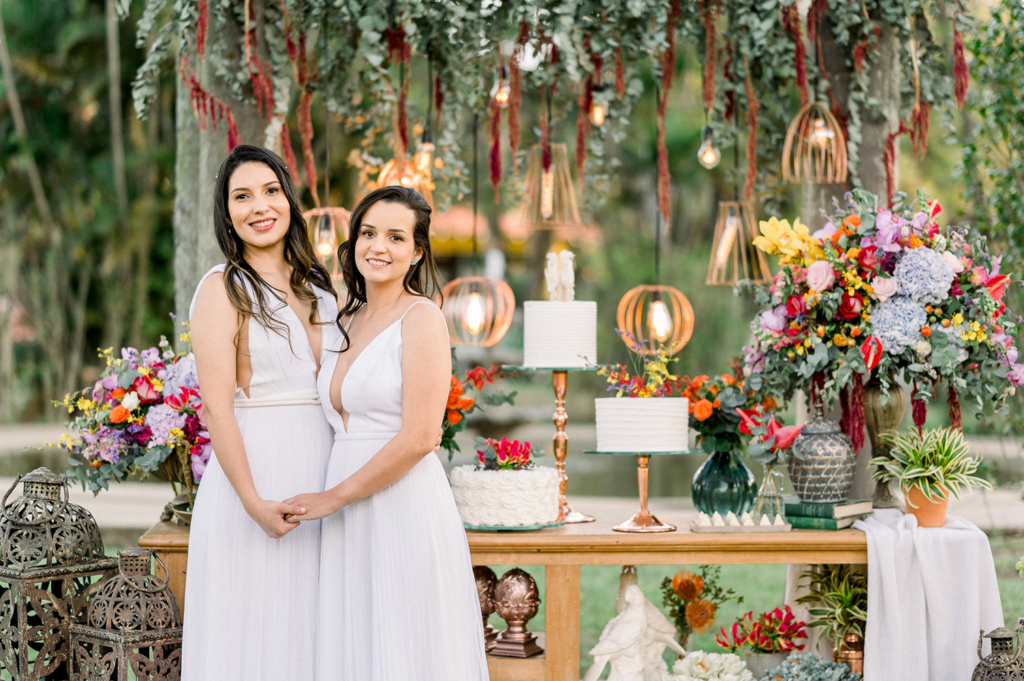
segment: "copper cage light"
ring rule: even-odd
[[[846,140],[840,125],[825,105],[815,102],[802,107],[790,125],[785,140],[782,159],[783,177],[785,181],[796,184],[804,183],[827,184],[845,183],[848,175]]]
[[[442,291],[443,300],[442,311],[446,319],[452,344],[459,345],[491,347],[501,340],[510,327],[515,309],[514,293],[506,282],[484,277],[462,277],[448,283]]]
[[[543,153],[541,145],[535,145],[531,148],[525,184],[526,194],[520,217],[521,222],[535,229],[554,229],[560,226],[581,226],[574,186],[572,180],[566,144],[550,144],[550,165],[546,171],[543,166]]]
[[[348,239],[348,231],[350,223],[351,214],[348,210],[338,207],[324,207],[309,210],[303,213],[303,218],[306,219],[308,235],[317,257],[335,281],[340,280],[341,276],[341,265],[337,257],[338,246]]]
[[[669,355],[674,355],[687,344],[692,336],[694,324],[694,316],[691,304],[683,293],[672,287],[657,285],[640,285],[625,294],[618,305],[617,314],[618,329],[626,332],[634,338],[640,354],[656,354],[662,350]],[[625,339],[629,346],[635,343]]]
[[[764,253],[752,245],[753,240],[758,234],[757,225],[752,204],[745,201],[719,201],[713,244],[706,281],[707,285],[730,286],[740,282],[747,282],[755,284],[766,283],[772,278]]]

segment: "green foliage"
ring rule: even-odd
[[[842,663],[828,661],[816,654],[811,652],[796,653],[787,658],[783,664],[769,671],[764,678],[773,681],[861,681],[862,674],[851,672],[848,666]]]
[[[892,448],[888,456],[873,457],[871,464],[879,467],[872,478],[881,481],[897,481],[901,490],[905,492],[917,487],[928,499],[940,499],[950,495],[959,502],[961,488],[982,487],[992,490],[992,484],[976,474],[980,460],[967,456],[970,445],[964,440],[962,431],[952,428],[946,428],[919,432],[889,433],[884,436]]]
[[[867,576],[847,564],[813,566],[801,575],[810,579],[808,594],[799,598],[796,602],[818,606],[809,608],[809,614],[816,619],[809,622],[809,626],[824,629],[824,635],[838,647],[849,632],[863,637],[867,619],[868,594],[867,589]]]

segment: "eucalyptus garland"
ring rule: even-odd
[[[432,170],[441,209],[469,191],[463,151],[472,119],[490,132],[489,174],[494,185],[518,186],[528,145],[553,136],[575,138],[576,171],[585,182],[584,205],[597,208],[617,161],[607,146],[622,139],[643,89],[641,74],[648,70],[661,86],[661,129],[680,49],[696,52],[703,65],[705,105],[717,139],[740,141],[739,129],[746,129],[746,183],[771,209],[785,198],[778,165],[786,129],[800,103],[811,98],[828,103],[845,126],[853,185],[859,185],[857,170],[862,134],[862,113],[882,110],[867,93],[880,39],[893,34],[898,43],[901,67],[900,124],[888,141],[905,130],[913,136],[917,152],[923,153],[931,109],[964,97],[967,69],[962,46],[971,24],[961,0],[925,2],[921,0],[809,0],[805,6],[792,0],[512,0],[498,3],[458,0],[148,0],[138,27],[138,43],[147,45],[147,57],[133,84],[138,115],[144,116],[154,98],[161,69],[177,55],[184,73],[197,72],[200,61],[222,80],[236,101],[257,102],[267,122],[264,144],[279,147],[294,170],[291,129],[300,132],[303,175],[318,203],[310,111],[315,92],[361,143],[348,160],[368,184],[394,152],[412,153],[418,130],[432,128],[437,160]],[[821,33],[827,29],[843,53],[850,83],[848,101],[837,101],[821,63]],[[491,104],[489,90],[502,73],[507,73],[512,91],[507,112]],[[954,45],[945,50],[936,43],[930,26],[948,13],[952,16]],[[668,166],[663,133],[659,135],[659,188],[668,185]],[[607,108],[606,123],[596,127],[588,121],[589,107],[597,100]],[[410,83],[429,81],[430,101],[410,101]],[[198,79],[190,85],[201,118],[206,94]],[[131,0],[120,0],[119,8],[125,13]],[[955,66],[942,55],[952,52]],[[502,167],[503,154],[513,162]]]

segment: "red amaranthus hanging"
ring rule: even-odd
[[[208,121],[216,132],[219,120],[226,119],[228,127],[227,132],[227,147],[229,152],[241,143],[239,131],[230,107],[221,100],[209,94],[203,87],[195,75],[188,58],[183,55],[180,62],[179,69],[183,81],[189,90],[191,108],[199,123],[201,130],[205,132]]]

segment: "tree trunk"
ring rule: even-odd
[[[15,376],[14,367],[12,326],[17,300],[17,276],[19,269],[19,244],[10,236],[11,228],[0,224],[0,423],[11,422],[14,417]],[[4,221],[7,216],[0,216],[0,221]]]

